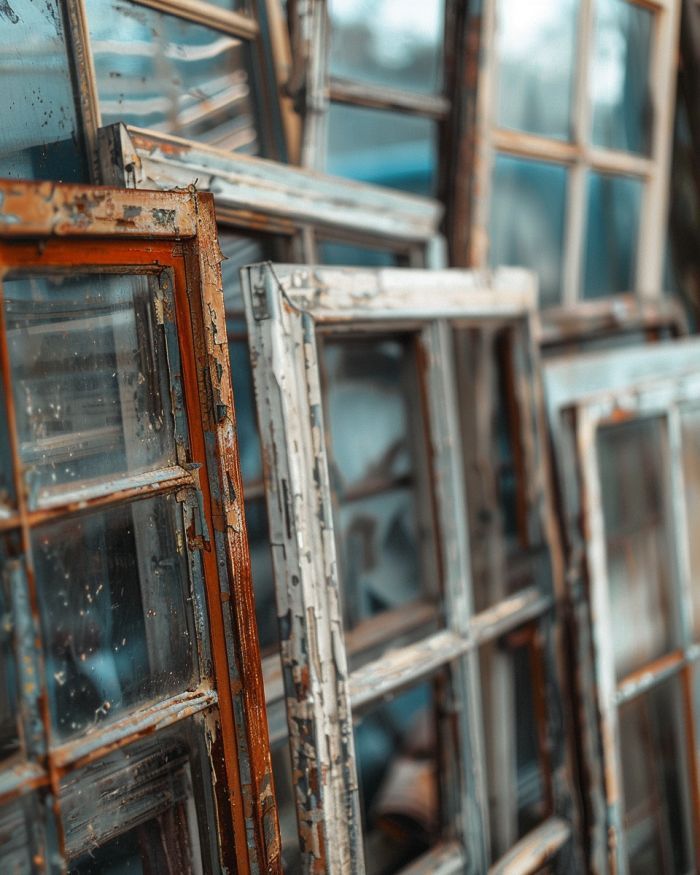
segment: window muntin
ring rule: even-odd
[[[48,0],[40,5],[24,0],[7,7],[0,30],[0,78],[2,82],[5,122],[0,133],[0,177],[19,179],[61,179],[65,181],[82,181],[87,171],[84,152],[81,146],[79,119],[71,81],[60,0]]]

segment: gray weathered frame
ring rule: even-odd
[[[483,772],[477,647],[528,621],[552,622],[556,593],[533,586],[474,616],[470,583],[468,529],[451,349],[451,325],[518,319],[528,333],[536,298],[533,275],[517,269],[496,272],[329,269],[262,264],[249,267],[242,273],[261,431],[281,635],[282,661],[293,769],[297,779],[297,815],[305,871],[364,872],[351,712],[442,668],[449,670],[451,704],[446,735],[450,764],[443,776],[449,827],[444,842],[407,872],[487,871],[488,819]],[[423,350],[432,482],[435,487],[440,549],[444,567],[445,627],[349,673],[340,610],[332,510],[316,344],[316,328],[344,330],[361,324],[363,331],[413,325]],[[572,871],[570,800],[560,737],[551,750],[556,813],[512,850],[513,860],[497,864],[492,871],[531,872],[558,854],[562,871]],[[547,660],[555,678],[558,670],[556,655],[550,650]]]

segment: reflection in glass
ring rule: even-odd
[[[650,149],[652,118],[652,100],[649,75],[654,13],[628,0],[598,0],[595,6],[595,21],[593,51],[591,66],[592,134],[593,144],[603,147],[647,154]]]
[[[678,676],[674,676],[621,707],[619,717],[619,730],[624,802],[624,823],[629,869],[634,875],[657,875],[661,873],[685,873],[693,869],[689,845],[691,840],[688,823],[689,796],[686,730],[683,721],[684,710]]]
[[[31,840],[32,832],[32,822],[36,820],[37,815],[34,796],[30,795],[16,800],[0,807],[0,871],[9,875],[33,875],[37,870],[33,862],[34,851]]]
[[[332,48],[329,59],[331,75],[353,80],[418,92],[434,93],[440,90],[441,82],[444,6],[442,0],[425,0],[421,3],[407,3],[396,0],[330,0],[329,7],[332,35]]]
[[[430,196],[435,194],[437,155],[436,125],[429,120],[390,112],[331,103],[329,114],[329,139],[327,169],[331,174],[398,189],[420,195]]]
[[[693,603],[693,626],[695,639],[700,641],[700,538],[698,534],[700,530],[700,406],[685,405],[681,410],[682,448],[682,467],[687,519],[687,532],[690,563],[691,596]]]
[[[392,701],[379,704],[362,716],[355,729],[355,750],[360,784],[366,864],[368,875],[390,875],[427,850],[437,837],[440,824],[438,788],[436,737],[436,718],[433,690],[428,682],[397,695]]]
[[[3,123],[0,132],[0,177],[60,180],[70,182],[87,182],[87,173],[78,134],[78,121],[60,5],[56,0],[13,0],[2,4],[0,15],[0,79],[2,86]]]
[[[176,463],[167,368],[162,331],[156,324],[149,277],[133,275],[19,276],[5,281],[5,308],[20,449],[32,507],[58,490],[102,477],[136,473]]]
[[[563,167],[499,154],[495,159],[492,182],[489,261],[491,266],[516,265],[531,268],[539,275],[540,307],[555,306],[561,302],[562,270],[565,219],[567,172]]]
[[[317,245],[319,264],[329,265],[371,267],[395,267],[401,265],[401,257],[397,254],[383,249],[371,249],[365,246],[336,241],[322,240]]]
[[[497,121],[500,126],[559,139],[569,139],[579,0],[540,0],[524,4],[521,0],[499,0],[497,8],[497,37],[498,73]]]
[[[23,606],[13,605],[13,598],[21,601],[26,583],[20,578],[19,553],[17,537],[6,535],[0,538],[0,763],[17,751],[19,747],[19,741],[17,725],[17,706],[18,684],[14,634],[16,609]],[[28,615],[30,609],[28,600],[24,607]]]
[[[536,687],[538,657],[533,644],[523,645],[505,638],[482,647],[480,653],[481,688],[484,718],[484,737],[486,749],[486,772],[491,840],[491,861],[495,862],[518,840],[542,821],[547,814],[545,763],[546,750],[541,746],[544,727],[538,717],[541,713],[543,690]]]
[[[105,125],[120,122],[193,139],[226,150],[255,153],[259,151],[257,124],[254,114],[254,98],[251,93],[249,48],[246,43],[225,33],[122,0],[86,0],[102,121]]]
[[[666,505],[663,419],[647,418],[603,427],[598,430],[597,448],[606,544],[608,597],[610,601],[612,641],[618,680],[673,648],[670,605],[673,565]]]
[[[376,613],[398,607],[419,598],[426,572],[416,494],[416,479],[419,448],[413,445],[417,431],[418,383],[412,344],[403,338],[376,337],[364,340],[328,340],[322,346],[322,363],[325,380],[325,413],[328,430],[330,475],[338,512],[335,523],[339,540],[338,549],[346,623],[351,627]]]
[[[60,795],[65,834],[66,851],[71,875],[122,875],[126,873],[174,875],[201,873],[208,848],[200,846],[198,811],[203,813],[210,804],[209,791],[204,789],[210,782],[202,743],[195,725],[179,724],[176,729],[163,731],[112,753],[66,776],[61,782]],[[203,781],[196,776],[201,768],[206,769]]]
[[[607,175],[590,171],[588,175],[587,196],[587,215],[583,296],[588,299],[635,290],[635,265],[643,184],[640,180],[628,177]]]
[[[32,552],[39,597],[53,725],[58,736],[63,739],[85,731],[102,722],[122,716],[124,709],[186,689],[195,677],[195,647],[192,604],[189,591],[185,543],[180,505],[172,495],[143,500],[37,527],[32,537]]]

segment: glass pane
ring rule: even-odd
[[[687,534],[690,559],[691,585],[690,589],[693,602],[693,626],[695,640],[700,639],[700,538],[698,534],[700,530],[700,407],[687,405],[681,411],[682,443],[683,448],[682,455],[683,476],[687,518]]]
[[[180,725],[175,729],[159,733],[115,752],[69,775],[62,780],[60,790],[66,849],[71,875],[151,875],[182,875],[214,870],[202,860],[209,852],[205,829],[206,821],[212,817],[211,782],[201,730],[190,724]]]
[[[10,515],[10,508],[14,503],[14,495],[13,470],[9,436],[9,426],[6,411],[6,403],[3,383],[0,378],[0,520]]]
[[[593,54],[591,68],[591,94],[593,110],[593,143],[598,146],[640,153],[648,153],[650,149],[653,107],[649,75],[654,13],[626,0],[598,0],[595,7],[595,20]]]
[[[444,5],[440,0],[427,0],[421,3],[407,3],[395,0],[330,0],[329,7],[332,32],[332,49],[330,53],[330,73],[334,76],[418,92],[437,92],[441,87]]]
[[[251,563],[252,577],[255,595],[257,627],[261,650],[266,651],[273,650],[279,639],[275,589],[268,521],[265,502],[262,498],[246,501],[245,508]]]
[[[567,172],[563,167],[498,154],[495,160],[492,181],[491,213],[489,226],[490,242],[489,262],[493,266],[515,265],[534,269],[539,277],[540,306],[545,307],[561,304],[562,268],[564,242]]]
[[[373,267],[391,267],[400,266],[404,261],[399,254],[385,250],[371,248],[354,244],[336,241],[322,240],[318,243],[318,262],[325,265]]]
[[[37,821],[37,814],[34,796],[18,799],[0,808],[0,871],[9,875],[33,875],[41,870],[34,866],[34,855],[36,850],[33,846],[32,827]]]
[[[295,790],[292,780],[292,767],[288,741],[285,739],[280,743],[274,746],[272,750],[272,763],[276,797],[277,799],[281,838],[283,871],[287,873],[303,872],[297,827],[295,799]]]
[[[0,80],[2,84],[3,125],[0,131],[0,177],[61,180],[72,182],[88,181],[81,148],[78,121],[61,12],[58,0],[43,0],[42,4],[29,0],[13,0],[2,4],[0,32]]]
[[[88,19],[103,125],[121,122],[193,139],[227,150],[257,153],[259,149],[254,97],[251,93],[249,48],[245,42],[221,32],[123,0],[87,0]]]
[[[623,677],[673,648],[671,608],[672,562],[665,482],[663,419],[649,418],[604,427],[598,430],[597,447],[606,542],[607,572],[615,662],[618,679]]]
[[[22,601],[22,596],[26,591],[26,583],[20,573],[19,545],[17,536],[6,534],[0,538],[0,762],[4,761],[19,749],[19,741],[17,723],[17,708],[18,682],[14,635],[15,615],[18,605],[13,604],[13,599]],[[30,609],[27,597],[23,606],[28,613]]]
[[[623,784],[624,823],[630,872],[640,875],[657,875],[661,873],[685,873],[693,869],[690,852],[691,837],[688,824],[689,798],[686,730],[683,721],[683,703],[678,678],[674,676],[621,708],[619,717],[620,749]]]
[[[425,591],[424,581],[431,578],[426,569],[429,536],[418,516],[417,479],[422,450],[416,443],[420,436],[418,382],[413,348],[409,338],[383,337],[325,341],[322,353],[331,478],[338,510],[336,522],[339,540],[339,557],[346,621],[350,628],[368,617],[418,599]]]
[[[142,472],[175,463],[176,457],[163,331],[156,325],[149,276],[103,275],[17,277],[5,281],[5,305],[20,449],[32,506],[58,492],[98,478]]]
[[[436,718],[433,689],[428,682],[400,694],[392,701],[376,705],[360,719],[355,729],[355,748],[360,785],[367,875],[388,875],[397,871],[424,852],[437,840],[440,826],[436,739]]]
[[[547,752],[542,735],[544,728],[542,717],[544,691],[536,686],[538,657],[533,648],[505,638],[482,647],[480,651],[480,664],[486,762],[486,775],[491,833],[491,859],[494,863],[518,840],[547,817],[547,779],[545,768]]]
[[[251,367],[247,340],[237,340],[229,343],[229,351],[235,403],[236,421],[242,474],[244,483],[257,482],[262,479],[262,461]],[[229,336],[233,333],[229,330]]]
[[[430,196],[436,194],[437,130],[434,123],[426,119],[390,112],[331,103],[329,114],[329,139],[327,169],[329,173],[361,181],[399,189],[421,195]]]
[[[262,240],[241,235],[233,232],[227,228],[219,226],[219,242],[224,259],[221,264],[225,307],[228,315],[244,313],[245,308],[242,295],[240,272],[244,266],[268,260],[275,260],[273,240]]]
[[[587,211],[583,297],[595,298],[634,290],[638,233],[643,191],[643,183],[639,180],[627,177],[602,174],[590,171],[588,175]]]
[[[54,729],[61,740],[87,730],[101,722],[121,716],[127,708],[183,690],[195,679],[196,650],[181,507],[172,494],[144,500],[42,526],[33,531],[32,552],[39,595],[46,664]]]
[[[571,110],[579,0],[558,0],[554,3],[543,0],[524,4],[521,0],[499,0],[497,11],[497,38],[498,70],[497,121],[500,126],[559,139],[569,139],[571,131]]]

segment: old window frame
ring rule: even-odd
[[[682,721],[686,730],[689,791],[688,832],[695,841],[695,866],[700,858],[697,837],[700,833],[700,791],[697,748],[697,715],[693,716],[691,673],[700,658],[692,627],[693,609],[685,495],[681,453],[682,445],[680,407],[686,403],[700,402],[700,378],[697,367],[700,345],[694,338],[657,348],[642,347],[580,358],[579,362],[556,364],[548,378],[551,389],[550,420],[561,475],[560,484],[564,501],[563,523],[566,528],[569,595],[576,624],[576,646],[582,677],[577,690],[585,717],[581,741],[587,779],[585,788],[591,813],[589,864],[599,871],[628,871],[621,799],[622,785],[618,708],[666,680],[680,678],[683,703]],[[596,433],[603,426],[651,418],[662,420],[664,449],[658,461],[668,495],[672,580],[667,595],[673,648],[618,680],[614,666],[606,567],[605,524],[602,511]]]
[[[491,319],[519,319],[527,336],[535,297],[531,274],[515,270],[495,273],[332,269],[262,264],[245,269],[243,279],[265,459],[276,459],[265,470],[279,616],[284,618],[281,647],[297,805],[300,839],[307,872],[320,865],[328,872],[364,871],[356,771],[353,754],[352,713],[450,665],[452,677],[449,711],[456,737],[448,730],[451,762],[444,777],[450,821],[444,841],[411,867],[410,872],[486,871],[488,833],[485,792],[477,764],[482,744],[476,672],[479,646],[521,625],[551,622],[558,591],[543,592],[537,584],[472,615],[468,537],[457,408],[450,353],[451,325]],[[364,324],[365,331],[413,325],[423,346],[432,479],[434,483],[439,549],[444,571],[446,627],[348,672],[340,608],[331,498],[316,347],[316,330],[342,332]],[[561,814],[567,782],[561,743],[552,743],[555,813],[514,847],[491,871],[533,872],[563,848],[572,836],[572,826]],[[529,484],[541,498],[547,493],[546,476]],[[556,674],[556,657],[550,653],[546,666]],[[542,524],[551,538],[551,518]]]
[[[192,510],[189,533],[193,555],[200,556],[206,620],[200,643],[207,656],[198,688],[131,710],[120,720],[74,741],[52,746],[48,711],[36,709],[46,694],[43,680],[37,700],[28,687],[22,689],[22,709],[34,717],[40,755],[22,769],[5,769],[0,786],[3,803],[41,786],[56,794],[59,777],[149,734],[200,714],[205,720],[217,813],[220,862],[242,872],[275,869],[279,860],[279,842],[256,629],[249,623],[253,603],[232,398],[212,197],[178,192],[159,193],[0,180],[0,259],[3,275],[15,266],[27,269],[115,271],[124,268],[161,277],[163,320],[172,327],[183,370],[170,378],[181,386],[189,449],[176,468],[102,483],[94,494],[66,492],[56,504],[38,514],[58,518],[90,507],[119,506],[142,495],[162,495],[186,488],[201,499]],[[3,532],[19,528],[28,562],[28,533],[36,515],[26,507],[19,452],[14,433],[13,395],[3,312],[0,317],[3,334],[0,361],[11,434],[17,513],[0,519]],[[37,616],[30,614],[26,655],[32,670],[41,665],[41,655],[34,652]],[[26,578],[30,603],[36,606],[38,598],[31,573]]]
[[[464,156],[474,162],[459,174],[460,183],[456,206],[450,222],[450,247],[454,264],[481,267],[488,265],[488,226],[492,168],[496,152],[512,156],[549,162],[568,169],[561,304],[570,307],[580,299],[586,208],[585,180],[588,169],[635,177],[645,182],[640,213],[634,289],[619,289],[649,301],[661,297],[672,138],[676,52],[680,14],[680,0],[625,0],[654,13],[653,42],[649,64],[649,80],[654,110],[650,155],[646,157],[595,146],[589,142],[590,112],[588,97],[588,75],[591,54],[596,0],[581,0],[577,24],[577,54],[571,112],[572,140],[568,142],[497,127],[494,114],[498,60],[496,46],[496,12],[498,0],[485,0],[473,26],[481,26],[478,83],[472,76],[468,97],[476,120],[477,144],[473,153]],[[471,216],[471,228],[455,223],[457,216]],[[472,183],[468,179],[469,170],[475,175]]]

